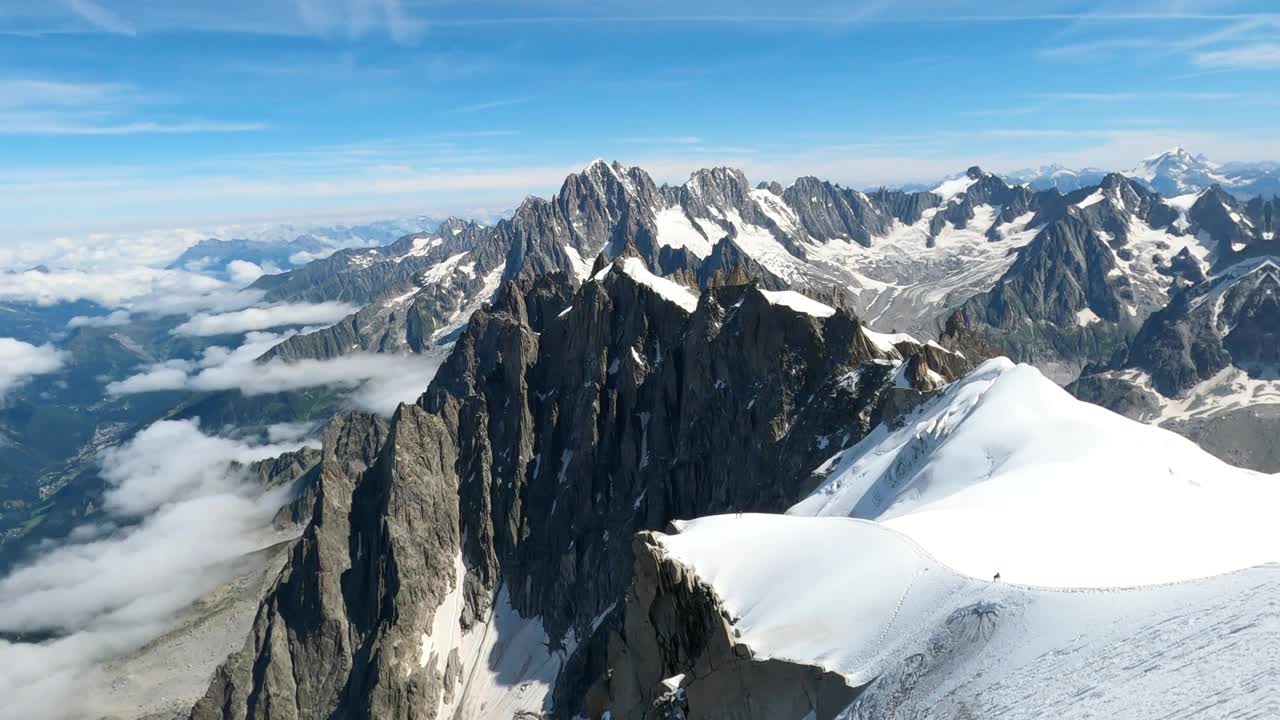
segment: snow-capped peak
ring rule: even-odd
[[[946,180],[941,183],[932,190],[933,193],[941,197],[944,203],[961,194],[977,182],[980,176],[975,177],[969,173]]]
[[[1124,173],[1142,182],[1162,194],[1171,196],[1185,194],[1215,184],[1228,182],[1227,178],[1221,174],[1219,165],[1210,161],[1202,155],[1194,155],[1179,146],[1144,159],[1139,165]]]
[[[1093,587],[1130,586],[1194,579],[1279,560],[1280,548],[1265,511],[1280,499],[1275,477],[1229,466],[1175,433],[1133,421],[1076,399],[1029,366],[998,359],[986,363],[924,406],[897,431],[881,426],[864,441],[828,460],[827,482],[788,512],[798,515],[837,515],[876,520],[914,539],[945,564],[979,579],[998,571],[1014,581],[1051,586]],[[1088,517],[1087,531],[1078,523]]]
[[[1143,159],[1144,164],[1149,164],[1163,161],[1176,160],[1187,163],[1193,162],[1196,159],[1180,145],[1175,146],[1159,153],[1147,157]]]

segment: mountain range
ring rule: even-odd
[[[1177,287],[1200,278],[1213,265],[1243,253],[1264,252],[1272,231],[1270,201],[1241,201],[1219,189],[1167,198],[1120,174],[1107,174],[1095,185],[1068,192],[1030,189],[975,168],[929,192],[879,191],[867,194],[808,176],[785,188],[773,183],[752,187],[741,172],[725,168],[696,171],[683,186],[657,185],[644,170],[599,161],[568,179],[555,198],[530,198],[509,218],[489,227],[451,218],[433,232],[415,234],[383,248],[346,250],[297,271],[263,277],[253,285],[273,301],[348,301],[364,306],[360,312],[323,332],[292,338],[271,353],[284,358],[325,357],[372,350],[422,352],[445,341],[501,283],[557,270],[585,279],[596,256],[613,257],[629,247],[657,271],[701,288],[750,279],[769,289],[792,288],[848,307],[880,331],[935,336],[941,331],[953,341],[991,343],[1016,360],[1035,362],[1058,380],[1070,381],[1088,364],[1109,361],[1147,316],[1166,305]]]
[[[1244,199],[1260,196],[1268,197],[1280,194],[1280,164],[1273,162],[1237,162],[1221,164],[1211,161],[1203,155],[1194,155],[1181,147],[1176,147],[1146,158],[1135,167],[1119,172],[1143,184],[1148,188],[1170,197],[1203,191],[1215,185]],[[1096,184],[1106,175],[1107,171],[1094,168],[1073,169],[1054,164],[1034,169],[1027,169],[1010,172],[1006,175],[1010,181],[1037,189],[1057,188],[1065,193]]]
[[[493,224],[453,218],[376,247],[350,247],[252,282],[263,308],[342,302],[360,309],[334,324],[279,337],[253,363],[263,371],[377,356],[437,357],[441,365],[423,394],[385,416],[346,409],[328,392],[291,390],[253,399],[238,391],[126,396],[108,408],[155,402],[101,444],[116,444],[154,416],[211,419],[244,435],[292,418],[320,424],[311,447],[224,469],[264,492],[288,490],[252,554],[219,566],[217,585],[188,606],[164,636],[122,648],[67,713],[79,717],[108,706],[136,718],[840,718],[1108,716],[1191,717],[1209,702],[1226,718],[1266,708],[1279,549],[1267,512],[1276,504],[1280,405],[1280,255],[1274,244],[1279,200],[1241,191],[1274,181],[1273,169],[1220,167],[1177,150],[1126,174],[1048,171],[1049,182],[971,169],[928,190],[853,190],[815,177],[753,185],[735,168],[698,169],[682,185],[658,184],[644,169],[597,161]],[[134,360],[95,372],[115,380],[195,350],[165,321],[145,318],[79,331],[120,345],[146,326],[150,365]],[[99,521],[112,481],[94,476],[45,498],[46,523],[62,530]],[[210,243],[187,259],[224,268],[254,247]],[[39,709],[62,677],[51,674],[16,693],[16,707]],[[32,643],[8,630],[0,649]],[[56,374],[28,388],[52,393]]]
[[[229,239],[207,238],[190,246],[166,266],[170,269],[188,270],[229,278],[233,276],[234,262],[249,263],[266,272],[279,272],[304,265],[313,260],[321,259],[340,249],[385,245],[407,234],[435,227],[440,220],[424,216],[412,218],[378,221],[361,224],[324,226],[274,225],[248,233],[246,237]]]

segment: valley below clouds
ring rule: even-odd
[[[48,720],[91,710],[78,704],[86,699],[79,691],[103,662],[135,650],[162,634],[184,608],[240,571],[239,560],[281,539],[271,527],[271,519],[289,495],[290,487],[266,490],[253,483],[244,465],[305,446],[318,447],[317,441],[270,443],[205,434],[196,421],[161,421],[144,430],[126,444],[101,454],[102,474],[107,482],[102,519],[77,527],[63,543],[42,549],[37,557],[0,580],[0,637],[48,637],[42,644],[0,639],[0,696],[5,697],[6,716]]]

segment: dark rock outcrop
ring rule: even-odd
[[[635,573],[625,599],[625,615],[620,627],[609,635],[609,676],[589,697],[600,698],[598,706],[584,708],[593,717],[599,717],[607,707],[614,718],[625,720],[678,717],[694,720],[763,720],[812,716],[820,720],[830,720],[855,700],[861,688],[850,688],[841,676],[810,666],[754,657],[750,648],[737,642],[732,618],[722,606],[714,590],[677,561],[668,557],[651,533],[640,533],[634,541]]]
[[[948,318],[942,344],[954,347],[986,343],[1016,360],[1036,364],[1053,377],[1071,379],[1088,363],[1109,358],[1137,327],[1133,317],[1132,298],[1123,275],[1117,275],[1115,255],[1086,222],[1070,214],[1046,228],[1022,252],[992,290],[970,299]]]

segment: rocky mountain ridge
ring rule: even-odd
[[[1235,260],[1202,281],[1179,292],[1167,307],[1151,315],[1130,343],[1111,363],[1092,368],[1070,387],[1076,395],[1130,417],[1166,427],[1194,439],[1206,449],[1235,464],[1270,472],[1280,471],[1280,459],[1271,440],[1280,429],[1280,358],[1275,351],[1280,334],[1280,263],[1276,255],[1233,254]]]
[[[599,161],[568,178],[554,198],[528,198],[511,217],[490,227],[449,219],[436,232],[409,236],[383,249],[343,251],[293,272],[261,278],[255,285],[272,300],[342,300],[366,306],[331,329],[290,338],[267,357],[329,357],[355,351],[429,352],[453,340],[460,325],[505,282],[561,270],[579,282],[590,272],[589,258],[633,252],[661,273],[696,288],[753,280],[772,290],[786,288],[848,306],[877,328],[929,336],[956,322],[990,339],[1007,333],[1011,321],[999,311],[979,312],[974,297],[992,291],[1034,263],[1017,259],[1026,254],[1058,258],[1084,250],[1065,248],[1084,234],[1090,248],[1068,282],[1090,290],[1091,304],[1066,297],[1048,311],[1015,319],[1042,324],[1033,337],[996,345],[1016,359],[1060,365],[1067,380],[1085,364],[1105,360],[1150,312],[1164,306],[1181,276],[1196,277],[1213,264],[1266,238],[1274,210],[1268,200],[1244,203],[1217,189],[1168,200],[1125,176],[1108,174],[1098,184],[1066,193],[1014,185],[977,167],[931,192],[854,191],[808,176],[785,188],[775,183],[751,187],[742,171],[721,168],[696,171],[683,186],[657,185],[642,169]],[[1113,339],[1100,339],[1076,317],[1083,311],[1112,320],[1128,315]],[[1092,282],[1080,272],[1107,275],[1106,283]]]
[[[662,527],[674,517],[783,507],[800,496],[831,445],[857,439],[931,389],[965,371],[968,362],[940,347],[865,331],[854,316],[791,292],[766,291],[750,285],[711,288],[700,295],[651,273],[635,253],[600,267],[575,294],[566,273],[503,284],[495,302],[474,314],[436,380],[416,406],[402,406],[388,426],[354,419],[327,440],[309,524],[263,604],[244,648],[229,659],[191,715],[197,718],[344,717],[492,717],[494,713],[549,712],[566,718],[584,710],[584,698],[600,695],[608,641],[634,568],[630,539],[636,530]],[[744,460],[730,468],[717,460],[729,454]]]

